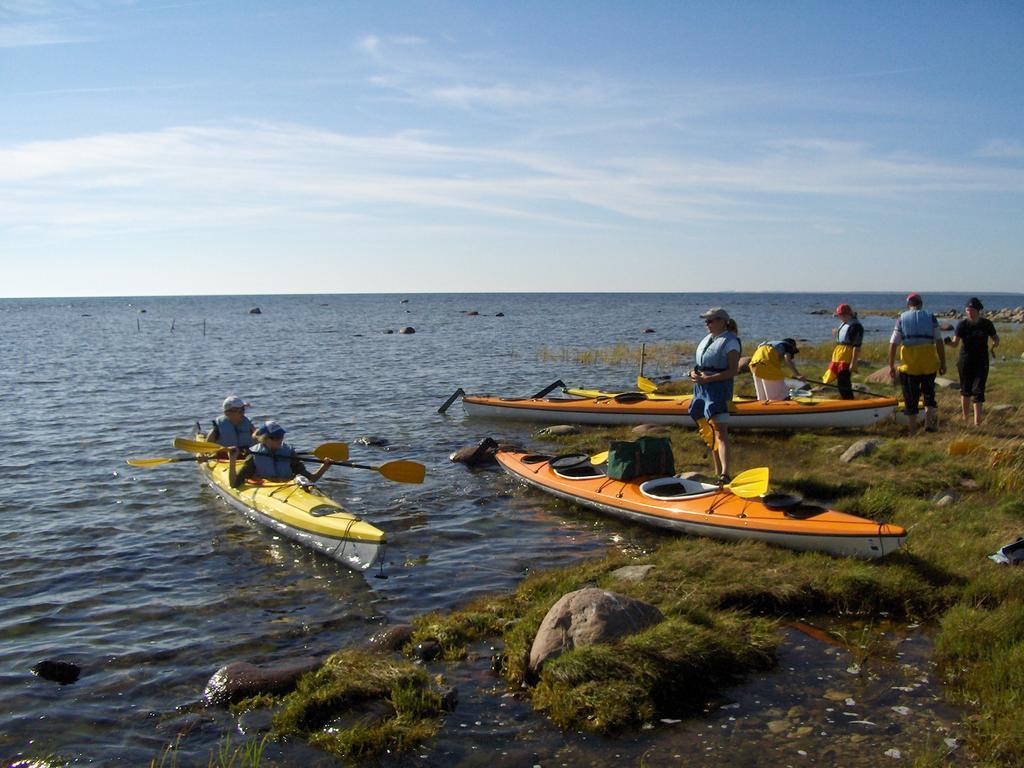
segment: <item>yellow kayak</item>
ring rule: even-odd
[[[198,463],[201,474],[211,489],[230,505],[252,519],[284,536],[332,558],[354,571],[364,571],[372,567],[382,555],[386,540],[382,531],[353,514],[301,477],[287,482],[248,481],[238,489],[231,488],[228,478],[228,460],[209,459]]]

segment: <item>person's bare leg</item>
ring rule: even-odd
[[[729,463],[730,455],[728,437],[728,425],[711,421],[716,433],[717,448],[716,465],[719,475],[725,475],[729,476]]]
[[[969,423],[970,413],[970,397],[966,396],[962,396],[961,399],[962,409],[962,413],[965,424]]]
[[[975,402],[973,405],[974,417],[974,425],[977,427],[981,426],[983,419],[983,404],[979,402]]]

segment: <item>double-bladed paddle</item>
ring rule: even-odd
[[[395,460],[378,466],[366,465],[348,461],[348,445],[340,442],[329,442],[317,446],[312,452],[312,456],[322,461],[329,459],[336,465],[359,469],[364,469],[378,472],[387,479],[397,482],[416,484],[422,483],[425,476],[425,466],[417,462],[406,460]],[[210,454],[224,450],[224,446],[210,442],[176,437],[173,441],[174,447],[193,453]],[[186,460],[195,460],[193,456],[187,459],[135,460],[130,461],[136,466],[153,466],[171,461]],[[151,463],[139,464],[140,461]],[[298,454],[301,456],[310,454]]]
[[[335,462],[342,462],[348,459],[348,445],[340,442],[329,442],[317,446],[311,453],[299,453],[300,456],[311,455],[319,459],[330,459]],[[179,437],[174,439],[172,443],[174,447],[191,453],[206,454],[214,454],[225,450],[225,446],[210,442]]]

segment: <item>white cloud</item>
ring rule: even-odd
[[[1024,142],[1014,139],[990,139],[978,150],[977,155],[981,157],[1009,159],[1017,159],[1024,158]]]
[[[248,223],[317,221],[412,221],[417,217],[436,225],[530,219],[566,227],[622,226],[643,222],[730,221],[809,221],[833,228],[846,226],[827,200],[922,200],[930,194],[1024,193],[1024,171],[980,165],[947,163],[920,157],[874,154],[866,144],[807,139],[762,144],[734,157],[711,158],[700,152],[657,154],[639,147],[635,153],[607,157],[563,151],[451,144],[414,132],[362,137],[295,124],[249,123],[217,126],[187,126],[152,132],[111,134],[0,147],[0,229],[33,228],[74,237],[113,231],[149,231],[177,227],[233,227]]]

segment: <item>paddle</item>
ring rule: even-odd
[[[202,460],[206,457],[188,456],[190,457],[156,458],[127,459],[126,463],[132,466],[143,467],[151,467],[169,463],[180,462],[193,461],[193,462]]]
[[[609,452],[608,450],[590,456],[590,460],[592,464],[597,465],[604,463],[608,460]]]
[[[722,488],[730,490],[733,494],[742,498],[754,498],[767,494],[769,481],[769,467],[759,467],[742,472],[729,483],[725,484]]]
[[[397,482],[416,484],[423,483],[426,467],[419,463],[408,460],[395,460],[378,466],[364,465],[346,461],[336,461],[333,465],[376,471],[387,479]]]
[[[699,435],[705,443],[710,451],[715,451],[716,447],[716,435],[715,431],[707,419],[702,418],[696,420]]]
[[[310,453],[300,452],[299,456],[312,455],[319,459],[330,459],[337,462],[348,460],[348,445],[340,442],[328,442],[318,446]],[[192,453],[205,454],[211,454],[224,451],[226,447],[215,443],[184,438],[173,438],[173,447]]]
[[[651,380],[641,375],[638,375],[636,381],[637,387],[641,392],[650,393],[655,393],[658,389],[658,385]]]
[[[878,393],[866,390],[854,389],[853,392],[861,392],[864,394],[870,395],[874,397],[885,398],[890,398],[891,396]],[[815,386],[818,385],[835,389],[841,389],[836,385],[823,382],[815,382]]]

